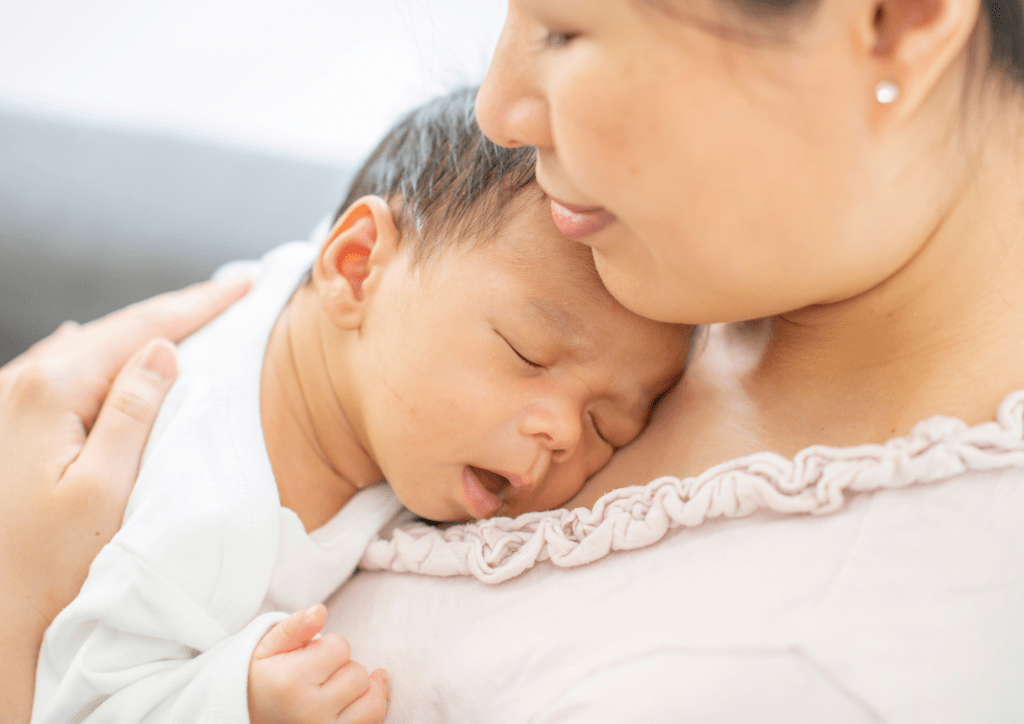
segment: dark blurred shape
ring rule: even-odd
[[[352,172],[348,167],[311,163],[222,147],[191,139],[21,114],[0,109],[0,365],[67,319],[84,322],[142,298],[208,277],[220,264],[233,259],[258,257],[281,242],[307,237],[314,225],[335,209],[345,193]]]

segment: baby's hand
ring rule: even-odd
[[[248,697],[251,724],[379,724],[383,721],[387,706],[386,672],[379,668],[369,675],[361,665],[350,660],[350,646],[346,639],[334,633],[313,639],[324,628],[327,612],[323,604],[297,612],[271,629],[258,644],[250,661]]]

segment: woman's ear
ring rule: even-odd
[[[378,286],[385,267],[398,255],[399,235],[391,209],[385,200],[377,196],[366,196],[353,203],[339,218],[330,232],[319,253],[312,270],[313,282],[325,313],[336,326],[345,329],[356,329],[361,325],[367,304]]]
[[[871,81],[875,89],[882,88],[877,102],[891,106],[898,115],[905,117],[912,113],[929,94],[940,78],[967,47],[978,22],[981,0],[863,0],[861,4],[860,38],[873,65]]]

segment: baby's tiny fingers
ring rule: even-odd
[[[389,694],[388,674],[385,668],[379,668],[370,673],[370,679],[378,683],[382,689],[386,700]]]
[[[257,645],[252,656],[253,660],[258,660],[295,650],[300,648],[321,631],[326,621],[326,609],[322,604],[318,605],[305,610],[296,612],[270,629]]]
[[[337,719],[337,724],[382,724],[385,718],[387,710],[388,689],[386,672],[382,669],[377,669],[369,677],[370,686],[366,693],[353,702],[340,713]]]
[[[321,685],[328,681],[337,671],[350,662],[351,652],[349,642],[343,637],[337,634],[327,634],[308,643],[300,653],[304,659],[302,666],[307,680],[317,685]]]
[[[322,689],[327,699],[334,702],[338,714],[369,691],[372,683],[365,668],[356,662],[351,661],[335,671],[329,679],[323,683]]]

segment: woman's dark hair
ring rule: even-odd
[[[1024,0],[982,0],[982,5],[987,16],[990,30],[990,65],[1003,71],[1013,80],[1019,84],[1024,86]],[[820,0],[734,0],[740,8],[750,14],[765,16],[782,15],[813,9]]]
[[[1024,84],[1024,0],[984,0],[983,5],[987,13],[991,30],[991,59],[994,64],[1002,67],[1018,83]]]
[[[520,191],[534,180],[535,150],[531,147],[511,149],[498,146],[486,138],[477,126],[475,115],[476,88],[464,88],[429,102],[408,114],[391,129],[359,170],[336,217],[362,196],[376,195],[388,200],[396,211],[395,220],[413,259],[420,259],[432,252],[466,238],[484,239],[496,233],[517,209],[515,201]]]

